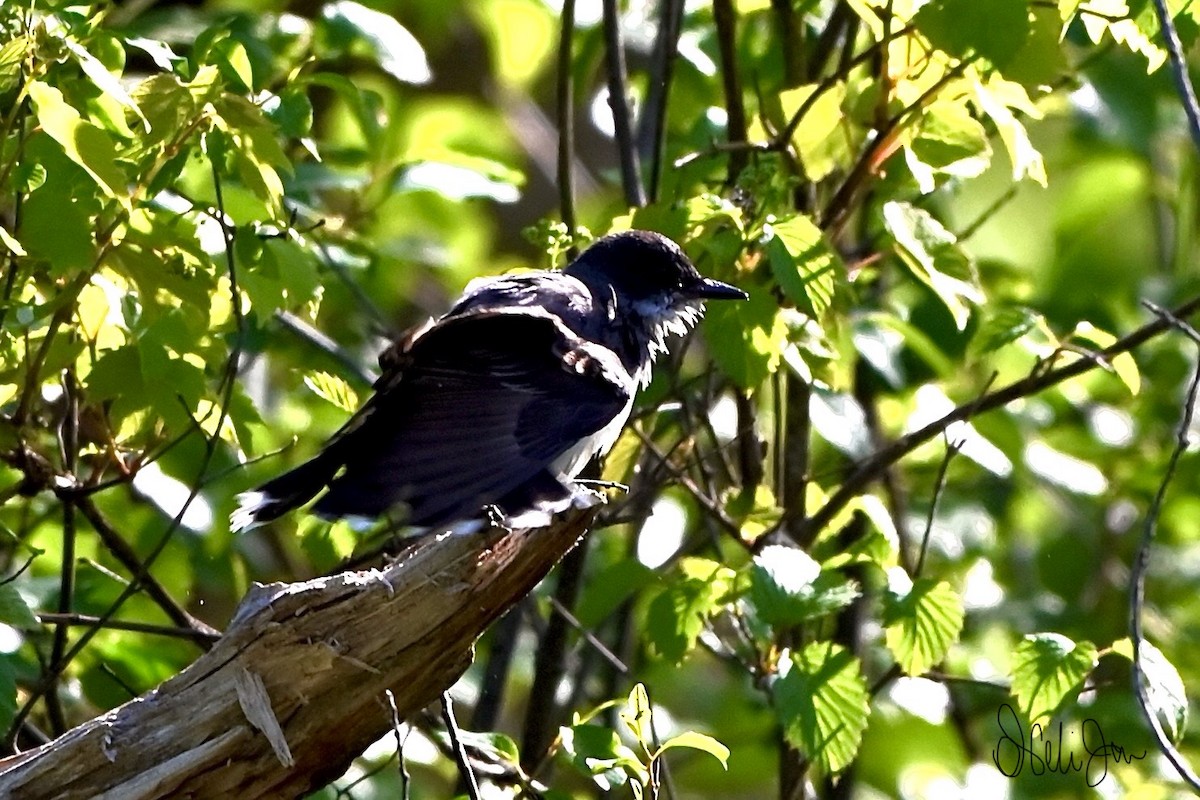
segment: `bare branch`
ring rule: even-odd
[[[1014,400],[1036,394],[1054,385],[1098,367],[1097,360],[1082,358],[1057,368],[1041,370],[959,406],[942,417],[917,430],[900,437],[859,464],[818,511],[805,522],[803,540],[810,541],[872,481],[891,465],[921,445],[942,433],[952,424],[964,420],[977,413],[983,413],[1003,406]],[[1113,357],[1131,351],[1170,328],[1172,323],[1160,317],[1135,330],[1099,353],[1103,360],[1110,363]],[[1170,315],[1177,319],[1185,319],[1200,310],[1200,297],[1194,297],[1172,311]]]
[[[623,42],[620,27],[620,16],[617,0],[603,0],[603,20],[607,55],[609,102],[612,112],[626,202],[631,206],[640,207],[645,205],[645,192],[642,184],[638,154],[633,140],[631,115],[627,85],[627,75]]]
[[[351,572],[301,583],[260,586],[250,591],[217,646],[162,686],[71,731],[48,745],[0,762],[0,796],[37,800],[87,798],[271,798],[299,796],[336,778],[367,746],[395,728],[383,692],[393,691],[399,720],[409,718],[437,699],[470,664],[473,641],[496,618],[527,593],[582,536],[595,513],[589,510],[542,529],[426,538],[399,562],[381,570]],[[265,735],[252,726],[235,690],[235,678],[246,670],[262,678],[271,711],[295,764],[284,768]]]

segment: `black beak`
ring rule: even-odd
[[[694,286],[691,293],[698,298],[718,300],[745,300],[750,297],[746,292],[732,285],[710,278],[704,278],[698,285]]]

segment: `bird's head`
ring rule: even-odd
[[[704,300],[729,299],[747,299],[747,294],[734,286],[702,276],[677,244],[661,234],[642,230],[629,230],[608,235],[596,241],[566,268],[565,272],[586,283],[599,297],[612,296],[612,313],[620,314],[625,325],[642,329],[652,356],[663,349],[663,337],[668,333],[682,334],[702,316]]]

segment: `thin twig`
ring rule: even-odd
[[[390,709],[393,732],[395,736],[399,778],[401,787],[401,800],[409,800],[410,794],[409,788],[410,782],[403,751],[404,746],[407,736],[401,736],[401,723],[394,695],[390,689],[385,689],[385,694]]]
[[[613,115],[615,135],[626,202],[633,207],[645,206],[645,193],[641,179],[639,158],[633,138],[630,105],[627,87],[627,76],[623,41],[620,26],[620,14],[617,0],[603,0],[603,22],[607,54],[609,104]]]
[[[574,94],[572,60],[574,25],[575,0],[564,0],[561,13],[561,25],[556,78],[556,110],[559,135],[557,153],[557,179],[559,192],[560,212],[570,240],[574,241],[577,226],[575,212],[575,194],[573,170],[574,156]]]
[[[639,118],[638,147],[640,157],[644,163],[649,163],[649,200],[654,203],[658,198],[662,164],[662,153],[665,141],[665,125],[673,68],[676,57],[684,7],[683,0],[662,0],[659,4],[659,21],[648,78],[647,96],[643,111]]]
[[[1158,521],[1168,488],[1175,474],[1179,460],[1186,451],[1200,385],[1200,355],[1199,353],[1183,406],[1183,413],[1176,432],[1176,441],[1158,489],[1148,510],[1131,571],[1128,619],[1133,653],[1131,681],[1138,705],[1151,730],[1160,751],[1175,768],[1180,777],[1195,791],[1200,791],[1200,779],[1191,768],[1186,758],[1179,752],[1165,732],[1151,704],[1146,685],[1148,679],[1145,673],[1142,654],[1144,635],[1141,617],[1145,596],[1145,579],[1149,564],[1151,547],[1156,536]],[[1200,333],[1181,319],[1180,315],[1167,312],[1148,303],[1161,321],[1186,333],[1200,349]]]
[[[78,613],[37,612],[35,616],[44,623],[68,626],[86,626],[114,630],[121,630],[146,633],[167,637],[185,639],[201,644],[206,649],[220,638],[220,633],[198,630],[188,627],[177,627],[130,621],[109,619],[105,620],[97,616]]]
[[[914,576],[919,577],[923,569],[926,557],[938,506],[945,486],[948,469],[951,462],[961,450],[965,443],[962,439],[951,442],[947,436],[946,449],[936,477],[933,495],[930,504],[925,527],[917,560],[914,569]]]
[[[1200,151],[1200,110],[1190,76],[1180,40],[1165,0],[1153,0],[1155,9],[1168,53],[1176,88],[1186,115],[1190,135],[1194,146]]]
[[[713,0],[713,13],[719,51],[722,86],[727,117],[727,136],[732,141],[746,141],[748,129],[736,54],[736,13],[731,0]],[[729,159],[726,180],[729,185],[733,185],[748,163],[747,150],[731,150]]]
[[[285,329],[307,344],[330,356],[343,366],[348,373],[362,385],[368,387],[374,384],[375,376],[362,365],[334,340],[291,312],[276,309],[274,317]]]
[[[1057,368],[1041,370],[961,405],[934,421],[897,439],[860,463],[826,502],[804,525],[805,538],[810,541],[855,497],[884,470],[922,444],[939,435],[952,424],[1003,406],[1014,400],[1036,394],[1054,385],[1098,367],[1097,360],[1082,358]],[[1108,363],[1116,356],[1130,351],[1171,328],[1171,322],[1159,317],[1135,330],[1100,352],[1100,356]],[[1170,312],[1175,319],[1184,319],[1200,311],[1200,295],[1189,300]]]
[[[480,792],[476,777],[472,769],[464,746],[460,737],[460,732],[453,711],[453,702],[449,692],[444,692],[441,697],[442,717],[447,730],[460,774],[466,785],[467,795],[470,800],[480,800]]]

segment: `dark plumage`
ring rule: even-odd
[[[236,531],[269,521],[305,503],[327,488],[312,509],[324,517],[375,516],[400,506],[411,525],[436,526],[497,516],[514,528],[545,524],[552,513],[594,501],[592,493],[580,492],[574,480],[589,460],[612,446],[628,418],[636,389],[649,380],[651,364],[668,332],[682,333],[700,317],[704,298],[745,298],[741,290],[701,276],[675,243],[653,232],[629,231],[601,238],[563,271],[541,271],[474,281],[448,313],[385,354],[386,372],[375,382],[375,393],[313,459],[243,495],[230,523]]]

